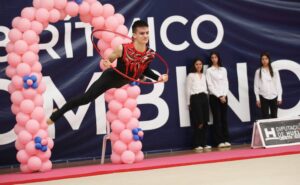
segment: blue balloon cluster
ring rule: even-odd
[[[37,150],[41,150],[42,152],[46,152],[47,150],[47,145],[42,145],[41,142],[42,141],[41,137],[37,136],[37,138],[36,136],[34,140],[35,142],[35,147]]]
[[[141,138],[138,134],[139,131],[143,131],[142,130],[141,128],[134,128],[133,130],[132,128],[133,138],[135,141],[139,141],[140,139],[140,142],[143,138],[142,136]]]
[[[76,0],[74,1],[78,4],[80,4],[84,1],[82,0]]]
[[[35,89],[38,87],[37,78],[35,75],[30,75],[32,76],[27,75],[23,77],[23,83],[24,81],[23,87],[26,89],[32,88]],[[32,80],[33,83],[31,84],[32,85],[28,84],[28,80]]]
[[[137,86],[141,83],[134,81],[130,83],[130,86],[134,86],[137,85]]]

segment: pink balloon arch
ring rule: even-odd
[[[22,172],[48,171],[52,169],[51,154],[51,150],[54,145],[53,140],[48,136],[45,112],[43,108],[43,99],[42,95],[46,89],[46,85],[42,78],[42,67],[39,61],[39,36],[49,23],[55,23],[64,19],[68,14],[72,17],[79,16],[81,21],[92,25],[94,29],[104,29],[117,32],[127,36],[128,30],[124,24],[125,20],[123,15],[116,13],[114,7],[110,4],[103,5],[96,0],[77,0],[73,1],[61,0],[33,0],[33,6],[24,8],[21,12],[21,16],[15,17],[12,22],[12,28],[8,35],[10,41],[6,47],[9,65],[6,69],[6,74],[11,80],[8,90],[11,95],[12,104],[11,109],[16,116],[16,123],[14,130],[17,135],[15,146],[18,151],[16,156],[20,164],[20,168]],[[113,163],[133,163],[143,160],[142,144],[143,132],[139,127],[139,121],[140,111],[137,107],[137,98],[140,93],[139,87],[135,85],[126,85],[118,89],[111,89],[105,93],[105,98],[108,103],[109,109],[107,113],[107,118],[111,125],[112,133],[110,134],[112,143],[112,150],[111,159]],[[129,42],[128,38],[123,38],[116,34],[108,32],[99,32],[94,35],[98,40],[97,45],[100,49],[102,58],[107,58],[111,53],[115,47],[123,43]],[[105,70],[100,60],[99,65],[101,69]]]

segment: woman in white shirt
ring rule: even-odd
[[[213,125],[214,137],[215,141],[218,145],[218,147],[230,147],[231,145],[229,141],[229,135],[227,121],[227,117],[228,101],[227,96],[229,87],[228,83],[227,72],[226,68],[222,67],[220,55],[216,52],[212,52],[210,55],[210,66],[207,70],[206,75],[207,83],[209,91],[210,96],[209,97],[209,102],[211,109],[213,117]]]
[[[277,113],[278,107],[282,102],[282,88],[279,73],[278,71],[273,70],[271,63],[270,55],[266,52],[263,52],[260,58],[261,62],[261,66],[260,68],[256,70],[254,82],[254,90],[256,98],[256,103],[257,107],[261,108],[262,119],[275,118],[277,118]],[[270,112],[271,114],[268,113]]]
[[[210,149],[211,147],[206,144],[206,130],[209,117],[209,112],[208,101],[207,92],[208,94],[205,75],[203,73],[203,60],[199,59],[195,59],[191,68],[191,70],[187,77],[186,84],[186,93],[187,103],[189,107],[191,118],[192,126],[194,130],[194,146],[196,150]]]

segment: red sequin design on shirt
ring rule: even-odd
[[[145,52],[138,52],[134,47],[133,43],[129,43],[131,44],[124,44],[123,47],[123,56],[122,58],[124,62],[126,67],[125,72],[126,75],[130,74],[128,73],[133,73],[132,79],[133,78],[138,78],[144,71],[148,66],[150,62],[154,59],[155,55],[155,53],[152,49],[148,48]]]

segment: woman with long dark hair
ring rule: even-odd
[[[206,75],[207,83],[210,95],[209,98],[209,102],[211,109],[213,117],[213,125],[214,137],[215,141],[218,145],[218,147],[230,147],[231,145],[229,141],[229,135],[227,121],[227,117],[228,101],[227,96],[229,89],[227,74],[226,68],[222,67],[221,59],[219,53],[215,52],[210,52],[210,62],[209,66],[210,66],[207,70]]]
[[[256,105],[261,109],[262,119],[275,118],[277,118],[278,105],[282,104],[282,88],[280,78],[278,71],[273,70],[271,63],[271,59],[269,53],[265,52],[263,52],[260,56],[260,61],[261,65],[259,69],[256,70],[254,82],[254,90],[256,97]]]
[[[186,88],[187,103],[189,107],[191,117],[191,121],[194,133],[193,134],[194,142],[194,146],[195,150],[211,149],[211,146],[206,145],[206,130],[209,117],[209,111],[207,93],[208,95],[206,80],[205,76],[203,73],[203,60],[198,58],[194,60],[190,73],[187,75]]]

